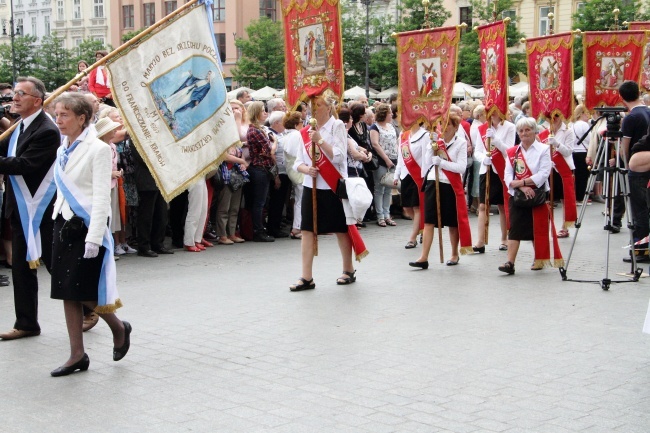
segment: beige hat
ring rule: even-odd
[[[95,125],[97,132],[97,137],[101,139],[105,135],[110,132],[122,126],[120,125],[122,124],[112,121],[110,118],[106,117],[100,119]]]

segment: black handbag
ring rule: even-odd
[[[372,154],[372,158],[370,161],[366,162],[363,163],[364,170],[368,172],[374,171],[378,169],[379,167],[379,162],[378,158],[379,157],[374,154]]]
[[[338,181],[337,185],[336,194],[340,199],[348,199],[347,189],[346,185],[345,180],[344,178],[340,178]]]
[[[546,202],[546,191],[541,188],[533,188],[535,195],[531,198],[527,198],[523,191],[517,188],[514,195],[514,205],[518,207],[525,208],[531,208],[539,206]]]

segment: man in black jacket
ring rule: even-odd
[[[41,258],[50,271],[53,227],[52,213],[55,194],[46,194],[42,201],[45,206],[42,214],[34,217],[41,220],[39,232],[30,234],[36,239],[29,248],[25,233],[30,231],[27,212],[23,204],[32,199],[41,185],[45,186],[53,181],[52,169],[61,140],[59,130],[42,109],[45,93],[45,85],[39,80],[33,77],[19,78],[15,88],[14,111],[22,117],[13,135],[0,142],[0,174],[8,175],[6,213],[11,225],[13,262],[12,267],[16,321],[12,330],[0,335],[0,339],[10,340],[39,335],[41,330],[37,320],[38,298],[38,283],[36,267],[39,257],[34,256],[34,245],[38,243],[40,233]]]

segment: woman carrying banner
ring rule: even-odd
[[[109,326],[113,335],[113,359],[118,362],[125,356],[130,346],[131,325],[127,322],[120,321],[113,312],[122,305],[117,293],[115,266],[113,256],[113,240],[107,223],[110,214],[111,150],[109,146],[97,139],[95,132],[88,127],[92,116],[92,107],[81,94],[70,93],[61,95],[55,102],[56,122],[64,139],[54,168],[57,188],[57,197],[54,207],[54,234],[51,294],[52,299],[62,299],[70,343],[70,357],[62,366],[52,371],[51,375],[56,377],[68,375],[78,370],[85,371],[89,365],[89,358],[84,349],[82,329],[83,321],[82,305],[94,309]]]
[[[520,119],[516,126],[521,141],[520,145],[508,149],[505,170],[505,182],[508,187],[509,201],[509,217],[510,227],[508,235],[508,247],[507,260],[498,270],[511,275],[515,273],[515,261],[521,240],[533,240],[535,251],[535,261],[531,269],[536,270],[540,269],[550,262],[549,238],[549,209],[545,201],[534,207],[524,207],[516,205],[514,197],[516,189],[527,199],[532,199],[537,195],[549,190],[548,181],[552,166],[549,148],[536,140],[537,125],[535,119],[530,117]],[[555,239],[556,257],[560,254]]]
[[[489,211],[486,207],[486,196],[487,180],[489,176],[489,205],[498,205],[501,233],[500,251],[508,249],[506,243],[508,226],[507,219],[507,214],[504,204],[504,187],[503,183],[506,154],[507,150],[515,145],[515,127],[513,123],[501,119],[497,113],[493,113],[489,121],[473,130],[473,140],[475,144],[474,159],[481,163],[479,178],[478,241],[473,248],[475,253],[485,253],[486,235],[486,227]],[[485,150],[489,138],[492,149]],[[490,169],[490,176],[486,175]]]
[[[577,218],[577,213],[575,187],[575,182],[573,176],[573,171],[575,167],[572,156],[575,141],[576,141],[573,131],[567,127],[561,119],[559,114],[555,114],[550,121],[550,128],[539,133],[539,140],[543,143],[551,146],[553,167],[552,175],[553,177],[553,200],[557,202],[558,198],[563,204],[563,224],[562,229],[558,231],[557,236],[560,238],[565,238],[569,236],[568,228],[574,224]]]
[[[422,192],[423,181],[422,176],[422,159],[425,149],[431,148],[431,143],[430,136],[427,130],[421,127],[418,123],[414,123],[410,130],[402,133],[400,137],[400,148],[398,154],[398,161],[395,172],[394,182],[395,186],[401,179],[401,203],[404,212],[408,217],[412,218],[412,230],[410,234],[409,239],[405,246],[406,249],[411,249],[417,246],[416,238],[418,234],[422,229],[421,207],[424,203],[424,195]]]
[[[302,215],[301,227],[302,233],[301,249],[302,261],[302,275],[296,283],[290,286],[291,291],[315,289],[312,272],[314,254],[313,211],[312,188],[317,187],[317,228],[319,233],[335,233],[342,257],[343,275],[335,281],[340,285],[354,283],[356,278],[352,260],[352,242],[348,232],[348,228],[342,202],[333,190],[329,187],[325,172],[320,173],[320,169],[313,164],[311,158],[311,146],[317,145],[317,161],[324,156],[326,164],[330,164],[338,174],[333,171],[332,175],[347,178],[347,132],[344,123],[334,117],[337,98],[332,92],[327,91],[312,100],[312,114],[318,123],[318,130],[309,130],[309,144],[300,150],[293,167],[299,172],[304,174],[302,203],[301,207]]]
[[[436,173],[435,166],[439,166],[440,217],[441,225],[449,227],[449,232],[452,250],[452,255],[445,265],[450,266],[458,265],[459,259],[459,241],[462,255],[471,250],[471,235],[465,198],[462,182],[462,175],[465,171],[467,162],[467,143],[463,137],[456,135],[460,124],[460,116],[451,113],[439,141],[434,134],[433,140],[437,143],[438,149],[435,155],[432,144],[424,150],[422,169],[426,183],[424,206],[425,206],[424,217],[423,246],[421,256],[414,262],[409,262],[409,266],[423,269],[427,269],[429,265],[428,258],[433,241],[434,227],[438,226],[439,219],[436,196]]]

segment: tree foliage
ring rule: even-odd
[[[43,38],[39,47],[38,64],[39,69],[38,72],[39,77],[44,83],[47,89],[53,90],[67,83],[76,73],[71,52],[63,47],[63,40],[55,35],[51,35]]]
[[[611,12],[616,8],[620,9],[619,20],[619,25],[626,21],[635,21],[648,19],[648,12],[641,13],[642,2],[638,0],[631,1],[609,0],[591,0],[584,3],[584,7],[573,15],[573,29],[579,29],[583,31],[602,31],[613,30],[614,24],[614,14]],[[583,46],[581,40],[578,38],[574,44],[574,76],[579,77],[583,75]],[[650,3],[646,0],[646,12]]]
[[[400,6],[402,17],[402,21],[396,27],[396,31],[401,32],[405,31],[422,29],[424,24],[425,12],[421,0],[404,0]],[[429,4],[428,9],[429,15],[428,17],[433,27],[441,27],[451,14],[444,6],[442,0],[432,0]]]
[[[37,39],[35,36],[26,35],[14,37],[14,53],[13,57],[16,71],[16,77],[30,75],[34,75],[35,69],[35,60],[38,55],[35,48],[35,44]],[[0,62],[0,81],[5,82],[12,83],[12,52],[11,45],[0,45],[0,58],[2,58],[2,62]]]
[[[282,23],[263,17],[258,20],[251,21],[246,30],[249,39],[238,38],[235,42],[237,48],[241,50],[241,55],[236,65],[232,70],[233,79],[242,85],[257,89],[267,86],[278,88],[284,88],[284,72],[285,56],[283,42]]]

